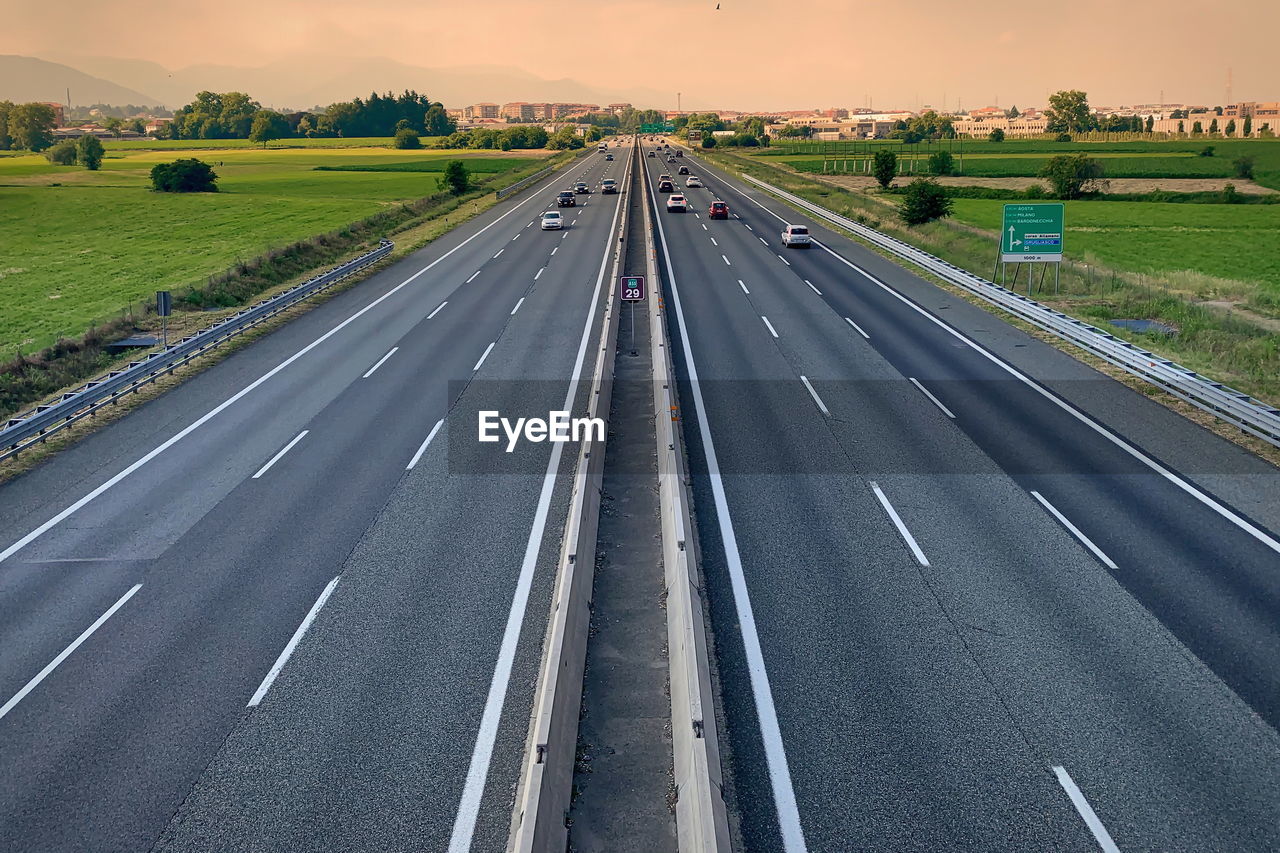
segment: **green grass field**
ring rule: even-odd
[[[312,148],[267,149],[240,147],[194,155],[213,165],[221,191],[215,194],[168,195],[149,191],[149,170],[154,164],[174,159],[175,153],[150,150],[122,151],[113,142],[100,172],[49,165],[41,155],[0,158],[0,335],[0,357],[32,352],[63,336],[77,336],[92,324],[117,316],[124,307],[148,298],[157,289],[179,290],[268,250],[342,227],[392,205],[429,196],[438,189],[438,173],[429,171],[319,171],[316,166],[378,166],[464,159],[481,180],[533,165],[543,152],[527,152],[509,157],[454,151],[395,151],[390,149]]]
[[[1159,275],[1188,271],[1254,285],[1280,302],[1280,206],[1176,205],[1145,202],[1112,202],[1066,201],[1066,253],[1078,259],[1091,259],[1117,269]],[[1000,229],[1003,202],[978,199],[954,199],[954,219],[995,233]]]
[[[922,161],[935,151],[948,150],[958,162],[963,151],[963,174],[978,177],[1033,177],[1052,156],[1067,153],[1086,153],[1102,162],[1107,178],[1225,178],[1233,175],[1233,161],[1240,156],[1253,156],[1255,179],[1259,184],[1280,191],[1280,140],[1203,139],[1160,142],[1084,142],[1062,143],[1040,140],[1011,140],[1001,143],[949,140],[908,147],[894,141],[779,143],[767,149],[744,149],[743,153],[785,163],[800,171],[821,172],[824,159],[841,158],[839,168],[843,169],[846,154],[850,172],[870,152],[886,148],[909,160],[913,152]],[[1214,147],[1214,157],[1197,156],[1206,145]]]

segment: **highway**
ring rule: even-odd
[[[1259,850],[1280,848],[1280,666],[1280,478],[1273,468],[1102,375],[694,158],[644,158],[651,177],[670,172],[691,202],[690,213],[660,213],[671,335],[679,344],[684,429],[693,455],[695,500],[733,764],[732,791],[744,850]],[[779,233],[787,221],[810,225],[820,244],[806,250],[781,248]],[[719,197],[734,210],[730,220],[708,221],[706,208]],[[684,189],[683,162],[709,187]]]
[[[660,281],[676,363],[723,720],[726,789],[738,851],[1256,851],[1280,849],[1280,474],[1271,466],[1134,391],[694,157],[642,159],[658,221]],[[477,409],[524,417],[582,405],[598,338],[622,196],[600,195],[599,181],[623,176],[625,148],[610,163],[596,153],[301,314],[0,488],[0,851],[17,853],[125,851],[503,851],[542,650],[575,453],[561,444],[524,444],[513,453],[475,441]],[[562,232],[540,230],[537,219],[577,179],[596,186]],[[667,213],[653,183],[669,171],[691,203],[689,213]],[[782,248],[778,235],[786,221],[809,225],[819,243],[808,250]],[[686,164],[709,186],[685,190],[677,165]],[[729,220],[706,218],[713,198],[731,204]]]
[[[473,410],[482,403],[524,415],[565,407],[598,329],[606,261],[612,256],[619,197],[598,194],[602,177],[621,177],[622,165],[591,154],[549,181],[495,208],[249,345],[0,489],[0,848],[6,852],[188,850],[297,850],[500,849],[505,842],[567,499],[561,445],[527,445],[508,458],[476,442]],[[596,186],[562,232],[539,230],[537,218],[577,178]]]

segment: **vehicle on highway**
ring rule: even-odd
[[[708,219],[728,219],[729,215],[729,206],[723,201],[716,200],[712,202],[708,210]]]
[[[613,194],[617,193],[617,182],[613,179],[603,179],[601,186],[602,194]]]
[[[580,181],[575,183],[574,188],[574,192],[577,194],[590,194],[591,192],[590,186],[586,182]]]
[[[811,243],[811,236],[807,227],[800,225],[787,225],[782,232],[781,239],[784,247],[810,248]]]
[[[670,178],[658,181],[658,192],[667,193],[674,192],[674,185]]]
[[[673,156],[668,156],[667,158],[667,162],[670,163],[675,163],[675,157]]]
[[[612,153],[607,153],[605,159],[607,161],[613,161],[614,157]]]
[[[669,212],[687,212],[687,201],[684,195],[672,195],[667,198],[666,207]]]
[[[680,165],[677,171],[677,174],[682,175],[687,175],[691,173],[687,165]]]
[[[647,156],[651,158],[656,157],[656,152],[652,150],[650,150],[647,155]]]
[[[675,156],[679,158],[683,158],[684,157],[683,150],[680,149],[676,149],[675,154]]]
[[[703,185],[698,176],[689,176],[686,181],[685,184],[687,188],[701,188]]]
[[[564,222],[562,215],[559,211],[547,211],[542,214],[540,226],[542,230],[562,230]]]
[[[570,190],[566,190],[559,193],[557,197],[557,205],[561,207],[572,207],[576,206],[576,201],[574,192]]]

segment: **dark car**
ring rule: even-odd
[[[650,157],[656,157],[656,155],[655,151],[651,150],[650,149],[647,156]]]
[[[726,202],[720,201],[713,201],[708,210],[708,219],[729,219],[729,208]]]
[[[569,207],[576,206],[576,201],[574,193],[571,191],[567,190],[559,193],[557,197],[557,205],[561,207]]]
[[[677,174],[682,175],[687,175],[691,173],[688,167],[684,165],[680,165],[677,171]]]
[[[615,160],[613,154],[609,153],[610,154],[606,154],[605,160],[607,161],[611,161]]]
[[[658,187],[658,192],[669,193],[674,191],[674,186],[671,180],[664,180],[659,182]]]
[[[575,183],[574,192],[578,194],[590,194],[591,190],[588,184],[582,181]]]
[[[684,157],[683,151],[680,149],[676,149],[675,154],[676,157],[680,158]]]

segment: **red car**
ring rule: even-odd
[[[713,201],[708,210],[708,215],[710,219],[728,219],[729,215],[729,208],[726,202],[720,201]]]

